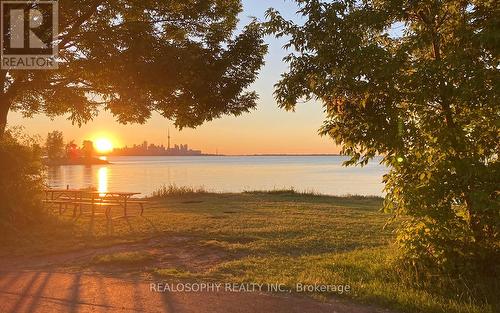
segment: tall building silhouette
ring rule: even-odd
[[[170,135],[170,131],[168,128],[168,141],[167,150],[170,150],[171,149],[170,140],[171,139]]]

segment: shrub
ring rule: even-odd
[[[40,160],[41,154],[41,150],[35,139],[27,136],[23,135],[21,129],[15,128],[7,131],[0,140],[0,223],[11,226],[19,227],[34,220],[41,214],[42,206],[41,202],[43,186],[43,168]]]
[[[471,269],[471,260],[473,256],[473,235],[467,227],[465,223],[458,222],[457,220],[451,220],[446,223],[428,218],[413,218],[403,222],[397,233],[397,243],[401,250],[402,254],[400,258],[402,263],[416,270],[417,274],[422,273],[429,273],[437,267],[452,272],[458,273],[466,268]]]

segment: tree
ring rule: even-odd
[[[87,161],[93,158],[95,151],[93,142],[88,140],[84,140],[82,146],[82,152],[84,157]]]
[[[64,158],[65,154],[65,147],[64,142],[63,135],[61,131],[54,131],[49,133],[48,134],[46,140],[46,151],[48,159],[52,161],[56,160],[56,161],[61,159]]]
[[[72,140],[66,144],[65,149],[65,155],[66,159],[70,160],[74,160],[79,157],[78,156],[79,154],[78,147],[75,143],[74,140]]]
[[[384,179],[386,193],[385,209],[411,218],[399,229],[398,241],[407,263],[425,265],[433,268],[450,269],[469,261],[480,267],[485,264],[477,261],[494,262],[493,253],[497,253],[500,226],[498,192],[500,173],[498,154],[500,150],[499,111],[499,40],[498,27],[500,20],[498,1],[388,1],[333,1],[307,0],[298,2],[306,23],[299,25],[286,20],[275,10],[268,10],[268,31],[279,36],[291,36],[287,47],[294,50],[285,59],[291,66],[276,86],[275,96],[281,107],[292,111],[299,100],[319,100],[325,105],[326,119],[319,133],[329,136],[342,147],[342,152],[352,157],[346,165],[364,165],[378,154],[383,156],[382,162],[391,169]]]
[[[57,40],[61,62],[58,70],[33,71],[0,71],[0,137],[4,132],[9,110],[22,112],[27,117],[39,112],[49,116],[68,115],[72,122],[80,125],[96,116],[100,110],[110,110],[120,123],[136,122],[143,123],[155,112],[175,121],[177,127],[193,127],[226,114],[238,115],[256,107],[257,94],[246,90],[255,79],[266,51],[261,31],[256,23],[250,23],[237,37],[233,35],[242,7],[239,0],[156,1],[152,0],[59,0],[59,24],[60,32]]]

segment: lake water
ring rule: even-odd
[[[323,194],[336,195],[356,194],[361,195],[383,195],[382,177],[388,170],[379,164],[377,159],[365,167],[343,167],[341,163],[348,158],[337,156],[237,156],[232,157],[214,156],[206,157],[111,157],[107,159],[113,164],[89,166],[63,166],[53,167],[48,170],[48,182],[51,187],[64,188],[68,185],[72,188],[94,187],[101,191],[129,191],[140,192],[144,195],[149,195],[156,189],[164,185],[203,187],[209,191],[226,192],[239,192],[247,190],[272,190],[292,187],[299,191],[315,191]]]

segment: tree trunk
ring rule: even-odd
[[[6,94],[6,85],[7,71],[3,70],[0,70],[0,139],[2,139],[5,132],[6,127],[7,123],[7,117],[10,107],[9,101]]]
[[[1,99],[0,97],[0,139],[2,139],[7,125],[7,118],[10,107],[9,103],[4,99]],[[0,95],[0,96],[4,96],[2,95]]]
[[[474,238],[478,243],[483,241],[485,237],[483,224],[482,223],[481,218],[481,214],[474,207],[474,205],[469,195],[465,193],[465,202],[467,209],[469,220],[469,227],[471,230],[473,234]]]

